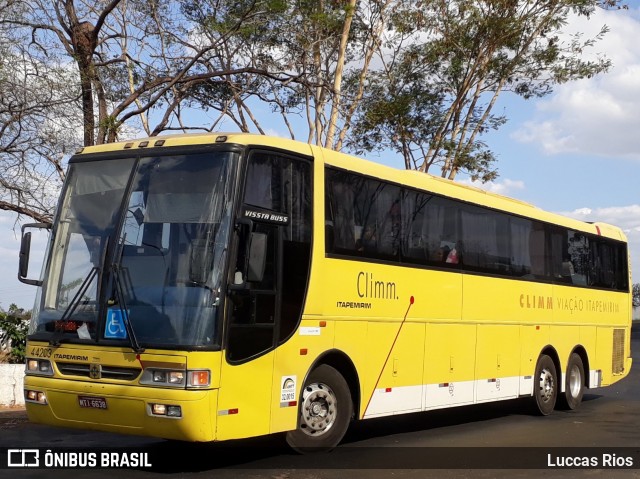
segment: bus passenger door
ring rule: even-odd
[[[226,348],[221,371],[221,385],[218,398],[217,439],[221,440],[254,436],[268,433],[270,424],[270,406],[274,351],[273,347],[276,321],[279,311],[279,302],[276,285],[276,268],[278,256],[279,233],[277,227],[272,225],[254,224],[242,234],[240,239],[243,244],[247,233],[265,242],[266,259],[262,281],[251,281],[247,278],[236,278],[238,284],[234,284],[230,288],[226,310],[228,315]],[[244,259],[240,257],[240,263],[244,263]]]
[[[221,440],[261,435],[270,433],[271,412],[274,400],[273,383],[275,346],[288,338],[299,322],[307,281],[310,252],[311,196],[311,169],[308,161],[276,153],[257,150],[251,153],[248,160],[244,194],[236,229],[237,252],[231,263],[233,282],[229,287],[226,307],[225,348],[217,410],[217,439]]]

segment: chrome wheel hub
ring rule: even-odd
[[[319,383],[315,383],[305,387],[302,395],[301,414],[301,430],[307,434],[312,436],[316,436],[324,434],[334,425],[337,415],[337,402],[335,394],[326,384]]]
[[[551,373],[548,369],[543,369],[540,374],[539,381],[540,395],[543,401],[546,402],[550,401],[553,397],[555,391],[555,387],[553,375]]]
[[[569,389],[571,396],[575,398],[578,397],[582,388],[582,380],[579,368],[574,365],[571,369],[569,373]]]

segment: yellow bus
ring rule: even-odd
[[[160,137],[86,148],[70,158],[67,178],[51,230],[48,252],[40,279],[28,278],[31,230],[48,226],[35,223],[24,227],[18,278],[39,287],[27,348],[25,397],[31,422],[191,441],[221,441],[286,431],[288,443],[299,451],[335,448],[353,420],[526,397],[546,416],[560,405],[572,409],[579,406],[585,390],[612,384],[629,374],[631,309],[629,258],[623,231],[607,224],[589,224],[545,212],[531,205],[413,171],[402,171],[299,142],[250,134],[204,134]]]

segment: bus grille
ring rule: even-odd
[[[622,374],[624,371],[624,356],[625,334],[625,329],[614,329],[613,334],[613,343],[612,374]]]
[[[108,379],[113,379],[125,381],[131,381],[136,379],[141,373],[141,368],[136,368],[118,367],[102,365],[101,370],[101,378]],[[86,377],[90,377],[90,364],[82,363],[67,363],[57,362],[56,364],[60,373],[64,375]]]

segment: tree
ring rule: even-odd
[[[224,15],[214,18],[207,0],[186,3],[193,21],[201,26],[202,35],[217,37],[230,24],[237,24],[248,4],[259,5],[261,13],[242,23],[242,27],[232,32],[226,45],[225,57],[230,63],[248,62],[259,71],[289,72],[296,81],[284,80],[261,74],[250,76],[230,76],[223,90],[200,89],[196,99],[206,108],[213,108],[225,113],[245,132],[252,128],[265,132],[250,109],[256,105],[255,99],[270,106],[275,113],[280,114],[293,139],[300,130],[294,127],[292,118],[301,118],[306,124],[306,141],[331,148],[341,149],[348,125],[362,97],[372,60],[381,43],[390,8],[397,0],[372,0],[365,2],[354,0],[300,0],[296,1],[270,0],[234,2],[235,8],[227,10]],[[220,101],[221,96],[230,99],[225,103]]]
[[[507,0],[433,0],[423,3],[423,9],[396,16],[394,24],[398,38],[382,69],[371,78],[372,85],[355,124],[351,145],[362,150],[393,149],[403,156],[407,168],[414,168],[426,172],[438,165],[442,177],[454,179],[459,171],[466,171],[473,179],[492,180],[497,174],[493,152],[480,139],[483,133],[500,127],[506,120],[506,116],[493,114],[493,109],[502,91],[510,91],[526,99],[548,95],[555,85],[605,72],[611,63],[603,57],[585,61],[581,55],[607,32],[604,26],[595,38],[584,39],[581,35],[563,36],[562,32],[571,14],[590,16],[599,3],[594,0],[539,0],[531,1]]]
[[[637,283],[632,285],[632,304],[633,308],[637,308],[640,307],[640,283]]]
[[[506,119],[492,111],[501,91],[512,91],[526,98],[548,94],[554,85],[607,70],[608,62],[602,59],[591,62],[581,60],[582,50],[598,39],[562,39],[560,34],[570,12],[588,16],[600,2],[613,9],[621,4],[616,0],[233,0],[149,0],[0,0],[0,208],[43,221],[50,219],[69,153],[78,147],[110,142],[143,132],[150,137],[169,130],[217,130],[225,119],[233,121],[240,130],[266,133],[253,109],[266,105],[282,117],[292,137],[296,137],[295,117],[304,119],[307,141],[331,148],[357,150],[394,149],[404,157],[406,166],[426,171],[440,165],[442,175],[453,179],[460,170],[487,181],[496,175],[494,154],[481,140],[482,133],[500,126]],[[194,123],[183,113],[194,108],[216,114],[204,125],[200,114]]]
[[[80,93],[80,113],[82,118],[84,146],[115,141],[121,128],[132,118],[138,119],[150,135],[147,114],[150,109],[161,104],[170,108],[182,85],[229,73],[217,70],[207,72],[199,62],[200,58],[225,38],[218,38],[211,44],[199,46],[189,38],[192,26],[184,17],[174,15],[177,6],[168,1],[112,0],[89,3],[78,0],[29,0],[26,4],[10,2],[3,25],[7,30],[31,33],[30,57],[40,59],[44,65],[52,56],[73,63],[77,75],[76,84]]]
[[[251,111],[252,99],[260,99],[282,116],[292,138],[297,134],[290,118],[297,116],[306,119],[307,141],[337,150],[345,146],[354,151],[393,149],[403,156],[406,167],[428,171],[438,164],[443,176],[453,179],[460,170],[487,182],[497,176],[494,154],[482,140],[482,134],[503,125],[507,117],[492,112],[500,93],[510,91],[527,98],[548,95],[556,84],[604,72],[609,66],[607,59],[583,60],[581,54],[607,31],[605,27],[595,39],[583,39],[578,35],[563,40],[562,33],[570,14],[591,15],[597,6],[620,7],[620,1],[577,0],[529,1],[507,0],[345,1],[265,0],[256,2],[235,2],[236,9],[227,9],[224,16],[213,19],[206,1],[189,3],[193,21],[201,26],[203,34],[219,35],[226,25],[239,22],[239,13],[245,11],[247,3],[260,3],[263,12],[232,33],[225,56],[232,65],[241,58],[262,69],[295,72],[298,82],[274,82],[265,77],[229,77],[224,90],[203,89],[197,99],[206,108],[215,108],[231,117],[244,132],[253,128],[265,132]]]
[[[22,308],[18,308],[15,304],[11,304],[8,311],[6,312],[0,310],[0,350],[4,351],[5,349],[9,351],[8,358],[8,363],[24,363],[25,359],[26,345],[26,339],[30,316],[30,312],[25,312]]]
[[[130,136],[141,130],[152,136],[172,127],[172,118],[182,130],[187,128],[180,115],[180,106],[191,98],[195,87],[232,74],[249,73],[251,68],[215,64],[209,52],[222,49],[229,36],[252,13],[250,8],[233,24],[226,25],[228,32],[210,38],[208,43],[200,45],[193,23],[181,13],[178,5],[171,1],[113,0],[88,3],[80,0],[28,1],[0,0],[0,208],[41,221],[50,221],[60,186],[64,178],[65,160],[78,147],[114,141],[122,134]],[[151,118],[157,118],[157,123],[153,126]],[[161,115],[152,115],[155,108]]]
[[[0,96],[5,104],[0,105],[0,161],[5,168],[0,185],[0,208],[43,221],[50,219],[60,183],[64,179],[65,160],[74,148],[115,141],[122,135],[131,136],[142,130],[151,136],[175,127],[189,129],[180,114],[182,106],[194,98],[194,92],[203,85],[216,90],[231,75],[257,76],[263,75],[275,81],[294,81],[294,77],[285,72],[258,70],[249,62],[227,62],[224,53],[232,47],[226,44],[233,34],[259,13],[260,2],[247,2],[247,7],[237,17],[203,41],[198,29],[180,4],[166,0],[100,0],[96,2],[77,0],[0,0],[0,43],[3,55],[0,73]],[[234,2],[211,2],[213,18],[219,18]],[[55,124],[44,135],[41,125]],[[15,58],[21,67],[13,72]]]
[[[63,162],[66,154],[78,144],[72,131],[80,126],[76,112],[78,96],[71,72],[63,65],[52,58],[44,62],[30,53],[30,35],[25,31],[0,28],[0,209],[11,210],[39,221],[48,221],[55,204],[58,190],[64,176]],[[6,3],[0,3],[0,18],[6,17],[9,8]]]

